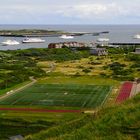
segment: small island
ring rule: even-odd
[[[24,29],[20,30],[0,30],[0,36],[9,37],[9,36],[12,37],[19,37],[32,36],[30,37],[34,36],[38,37],[39,36],[43,37],[44,36],[57,36],[64,33],[65,32],[59,31],[48,30],[36,29]]]
[[[101,35],[99,34],[109,33],[108,31],[100,32],[69,32],[58,30],[52,30],[36,29],[22,29],[20,30],[0,30],[0,36],[9,37],[27,37],[25,36],[34,37],[57,37],[65,34],[66,35],[79,36],[87,34],[90,34],[96,36]]]
[[[23,29],[21,30],[0,30],[0,36],[9,37],[24,37],[28,36],[31,37],[55,37],[63,35],[63,34],[77,36],[86,34],[84,33],[71,33],[63,31],[57,30],[50,30],[34,29]]]

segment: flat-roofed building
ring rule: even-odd
[[[90,49],[90,54],[100,56],[102,56],[105,55],[103,56],[108,55],[108,53],[106,49],[107,48],[94,48]]]
[[[23,136],[20,135],[16,135],[16,136],[9,137],[10,140],[25,140]]]
[[[135,54],[140,54],[140,48],[136,48],[135,50]]]
[[[62,48],[66,47],[70,48],[74,47],[77,48],[81,48],[88,47],[86,43],[76,42],[61,42],[59,43],[50,43],[48,46],[48,48]]]

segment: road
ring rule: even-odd
[[[31,86],[37,82],[38,81],[33,78],[30,78],[32,81],[29,83],[21,87],[14,90],[12,90],[6,93],[2,96],[0,97],[0,101],[1,100],[10,96],[13,94],[15,94],[15,93],[20,91],[26,88]],[[7,94],[8,93],[10,94]]]

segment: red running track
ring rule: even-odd
[[[38,109],[24,108],[0,108],[0,111],[16,111],[29,112],[38,112],[43,113],[47,112],[54,113],[79,113],[82,111],[78,110],[54,110],[42,109]]]
[[[116,100],[117,103],[120,103],[124,101],[130,97],[130,95],[133,84],[132,82],[127,82],[123,83],[123,84],[121,88],[118,96]]]

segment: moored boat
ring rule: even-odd
[[[137,34],[132,38],[136,39],[140,39],[140,34]]]
[[[96,40],[99,42],[109,42],[109,39],[107,38],[100,38]]]
[[[69,36],[67,35],[63,35],[61,36],[60,37],[60,38],[65,39],[73,39],[74,37],[70,35]]]
[[[44,43],[46,41],[40,38],[26,38],[22,40],[22,43]]]
[[[16,45],[20,44],[18,41],[14,40],[7,40],[0,43],[3,43],[1,44],[5,46],[10,45]]]

